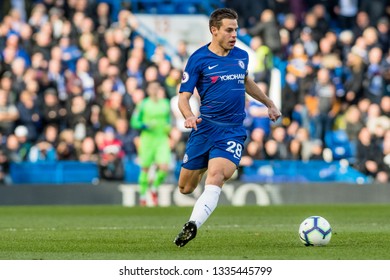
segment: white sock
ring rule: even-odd
[[[195,204],[191,215],[190,220],[195,222],[198,228],[205,222],[217,206],[219,198],[221,192],[221,188],[217,186],[213,185],[205,185],[204,191],[198,199]]]

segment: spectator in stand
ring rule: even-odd
[[[87,132],[87,124],[89,123],[91,111],[90,107],[82,96],[78,95],[73,97],[69,102],[67,110],[67,115],[66,119],[67,123],[67,127],[75,132],[75,136],[76,140],[82,140],[86,136]]]
[[[169,74],[171,69],[172,69],[172,66],[169,60],[167,59],[163,59],[158,65],[158,79],[161,85],[164,85],[165,81]]]
[[[115,137],[115,128],[109,126],[104,129],[101,142],[98,143],[99,157],[99,162],[100,174],[101,178],[108,180],[122,180],[124,177],[124,171],[123,158],[125,154],[123,150],[123,145],[121,141]]]
[[[277,126],[273,128],[273,129],[270,136],[270,139],[275,140],[277,144],[277,148],[279,155],[280,158],[285,159],[288,157],[288,145],[286,135],[286,131],[284,127],[282,126]]]
[[[364,126],[364,124],[362,120],[361,112],[358,108],[357,105],[352,105],[348,107],[347,106],[346,112],[341,115],[338,117],[335,123],[335,130],[345,130],[347,134],[348,138],[348,139],[352,144],[355,148],[357,140],[357,136],[359,132]]]
[[[386,183],[390,181],[390,130],[386,130],[383,141],[382,149],[382,153],[380,161],[379,171],[376,177],[376,180],[381,183]]]
[[[70,69],[73,73],[74,71],[75,73],[77,60],[81,57],[81,52],[79,48],[71,41],[71,38],[67,37],[62,37],[59,41],[59,45],[62,51],[62,60],[65,65],[67,69]]]
[[[367,27],[363,32],[362,37],[365,42],[367,50],[369,51],[373,48],[376,47],[380,47],[378,48],[382,49],[382,47],[379,42],[379,40],[378,33],[376,28],[369,26],[371,27]]]
[[[113,84],[112,90],[117,92],[123,95],[127,92],[126,91],[125,85],[120,76],[120,71],[119,67],[113,64],[112,64],[108,66],[107,73],[107,78],[111,80],[112,80]]]
[[[28,157],[28,161],[31,162],[35,163],[42,162],[53,162],[57,160],[56,150],[55,147],[48,142],[40,140],[39,139],[31,148]]]
[[[88,103],[92,103],[92,102],[95,98],[95,87],[93,78],[90,74],[90,68],[88,60],[82,57],[76,61],[76,74],[81,81],[83,92],[83,97]]]
[[[262,82],[269,83],[271,76],[271,71],[273,67],[273,55],[270,48],[268,46],[264,45],[262,39],[258,36],[254,36],[250,42],[250,46],[253,51],[255,51],[256,55],[255,67],[253,71],[254,79],[255,82]]]
[[[349,1],[339,0],[337,5],[334,7],[334,11],[338,18],[337,17],[340,27],[343,29],[351,29],[354,25],[356,16],[358,12],[358,0],[353,0]]]
[[[144,83],[143,88],[145,88],[148,84],[149,83],[155,81],[159,81],[158,69],[156,65],[153,64],[149,66],[145,69],[144,76]]]
[[[344,81],[343,86],[345,95],[341,97],[342,102],[344,102],[348,105],[355,104],[361,99],[363,94],[362,91],[363,85],[362,83],[365,71],[364,66],[364,62],[362,58],[358,55],[352,52],[348,54],[345,66],[344,67]]]
[[[99,157],[97,151],[96,145],[94,139],[91,137],[88,137],[84,138],[78,150],[78,160],[81,162],[91,162],[98,163]]]
[[[303,23],[302,24],[303,28],[302,28],[300,37],[302,37],[302,30],[306,30],[306,33],[309,33],[310,37],[310,40],[314,40],[313,41],[318,43],[321,38],[325,37],[325,33],[323,33],[323,35],[321,30],[318,26],[318,21],[316,15],[311,11],[310,11],[305,14]],[[309,32],[307,32],[307,31],[311,31]]]
[[[77,155],[76,146],[80,145],[81,141],[75,138],[75,134],[73,130],[71,129],[65,129],[60,132],[60,133],[58,137],[58,143],[56,146],[57,159],[60,160],[75,160],[77,159]],[[84,137],[80,139],[84,139],[86,137]]]
[[[4,90],[0,88],[0,132],[1,134],[6,136],[12,133],[15,126],[16,121],[19,119],[19,113],[16,106],[11,103],[8,102],[8,97],[9,97],[8,93]]]
[[[284,19],[283,26],[284,30],[285,30],[288,32],[289,36],[289,44],[291,44],[295,43],[298,39],[300,35],[301,28],[299,26],[297,19],[295,15],[291,13],[287,14],[286,14]]]
[[[12,80],[12,73],[9,71],[5,71],[0,78],[0,89],[4,91],[5,91],[8,96],[7,102],[10,104],[15,105],[19,99],[19,92],[15,92],[12,87],[13,87]]]
[[[18,154],[18,160],[22,161],[26,161],[30,150],[32,145],[32,144],[28,139],[28,131],[26,127],[22,125],[20,125],[15,128],[14,134],[16,137],[19,143],[17,152]]]
[[[185,65],[186,64],[189,57],[188,44],[185,40],[180,40],[177,44],[176,48],[177,50],[177,55],[178,59],[172,61],[173,66],[178,69],[184,69]]]
[[[250,166],[253,164],[253,160],[261,160],[265,159],[266,156],[264,150],[265,134],[263,129],[259,128],[254,128],[256,129],[253,129],[250,135],[249,141],[247,141],[247,143],[244,148],[243,155],[240,164],[242,166]]]
[[[381,109],[379,105],[375,103],[371,103],[367,111],[366,125],[371,134],[375,134],[376,131],[378,127],[381,127],[385,129],[390,129],[390,119],[384,115],[381,114]]]
[[[98,87],[97,86],[96,93],[96,97],[94,101],[94,103],[101,107],[103,107],[106,102],[109,98],[111,94],[113,91],[113,81],[110,79],[104,79]]]
[[[283,124],[288,125],[293,119],[299,121],[301,123],[300,113],[298,113],[302,107],[304,100],[303,96],[299,96],[299,87],[297,79],[295,75],[291,73],[287,73],[285,77],[286,81],[282,89],[282,108]],[[298,118],[294,115],[299,115],[299,120],[296,119]]]
[[[388,52],[388,51],[390,47],[390,22],[388,18],[387,17],[383,17],[379,19],[377,24],[376,27],[378,34],[378,41],[379,45],[384,53]]]
[[[37,141],[42,141],[46,142],[50,144],[54,147],[57,147],[58,143],[59,131],[58,127],[54,125],[50,125],[46,126],[43,132],[39,137]]]
[[[127,65],[126,63],[127,68],[124,77],[125,75],[124,80],[126,80],[129,78],[134,78],[136,82],[136,87],[141,87],[143,84],[143,70],[141,67],[141,62],[139,58],[135,56],[130,56],[127,61]]]
[[[110,126],[115,127],[116,123],[120,118],[127,119],[128,119],[127,111],[126,107],[122,105],[123,95],[117,91],[113,91],[108,98],[102,108],[102,120],[103,126]]]
[[[119,47],[115,45],[115,42],[113,42],[114,45],[109,47],[106,52],[108,58],[110,63],[110,67],[112,65],[118,68],[118,77],[120,76],[119,73],[121,73],[125,71],[126,67],[126,60],[127,54],[125,55]]]
[[[95,21],[96,31],[97,29],[98,37],[101,39],[106,31],[112,23],[112,21],[110,15],[110,7],[108,3],[104,2],[101,2],[97,4],[97,5]]]
[[[305,50],[305,52],[308,56],[310,58],[314,56],[317,53],[318,49],[318,44],[316,40],[314,40],[313,35],[312,36],[313,31],[311,28],[306,26],[302,29],[299,37],[297,41],[298,42],[302,43],[303,46]]]
[[[29,131],[28,136],[29,134],[29,140],[36,141],[40,133],[42,128],[42,124],[41,113],[37,100],[32,94],[25,90],[20,95],[19,101],[16,106],[18,110],[19,114],[19,123],[25,125]]]
[[[11,65],[14,60],[17,56],[17,53],[15,48],[7,46],[7,47],[4,48],[0,54],[0,55],[2,58],[3,65],[4,71],[8,71],[11,72]]]
[[[137,30],[137,29],[139,25],[138,21],[136,17],[131,11],[127,10],[121,10],[118,15],[118,21],[114,22],[111,24],[111,28],[119,28],[124,33],[124,37],[126,38],[130,38],[130,37],[135,30]]]
[[[304,47],[302,43],[297,42],[292,46],[290,58],[289,56],[287,63],[287,67],[286,69],[288,73],[292,73],[294,75],[299,78],[304,78],[307,74],[307,67],[306,67],[309,61],[309,59],[305,51]]]
[[[375,177],[379,171],[379,167],[378,160],[381,154],[380,148],[374,140],[368,128],[366,126],[360,130],[358,137],[356,159],[354,165],[355,168],[361,172],[369,176]]]
[[[302,144],[299,140],[295,139],[291,139],[288,143],[288,154],[287,159],[292,160],[301,160],[302,158],[301,152],[302,148]]]
[[[266,141],[264,145],[265,159],[268,160],[279,160],[286,159],[286,157],[284,157],[278,149],[278,142],[272,139],[270,139]]]
[[[130,160],[134,160],[135,159],[137,154],[137,150],[135,144],[136,139],[139,137],[139,132],[129,126],[129,122],[128,119],[124,118],[118,118],[115,123],[115,129],[116,133],[115,135],[116,139],[117,139],[122,142],[123,149],[125,153],[126,159]]]
[[[20,45],[20,40],[18,35],[14,33],[10,32],[7,35],[5,45],[6,48],[11,48],[15,50],[15,54],[16,58],[24,59],[23,60],[26,66],[27,65],[30,66],[31,62],[29,55]]]
[[[98,105],[95,104],[91,106],[91,113],[89,121],[87,127],[87,136],[93,137],[95,134],[103,129],[103,127],[101,119],[101,107]]]
[[[264,44],[270,48],[273,54],[277,56],[280,55],[281,45],[278,25],[273,11],[269,9],[265,9],[267,10],[262,11],[260,15],[259,22],[254,26],[247,30],[248,34],[252,36],[258,36],[263,39]]]
[[[301,127],[297,129],[297,130],[295,138],[296,139],[300,142],[301,142],[302,148],[301,154],[302,156],[302,160],[306,161],[309,160],[311,153],[311,146],[310,133],[308,129],[303,127]]]
[[[42,118],[43,127],[45,127],[50,124],[52,124],[58,127],[63,128],[65,127],[64,119],[66,116],[66,109],[62,107],[60,103],[55,89],[51,88],[48,89],[44,91],[43,102],[41,106]]]
[[[171,99],[176,96],[177,88],[179,85],[181,81],[182,74],[181,70],[180,70],[176,68],[171,68],[168,75],[165,79],[163,84],[165,89],[166,89],[167,96],[170,100]]]
[[[23,59],[19,57],[13,61],[11,65],[12,75],[12,91],[17,93],[20,92],[26,88],[26,85],[23,78],[26,67],[26,63],[24,59]]]
[[[363,81],[363,91],[364,97],[368,98],[372,102],[379,104],[380,100],[382,97],[384,92],[385,82],[383,76],[382,60],[383,56],[382,50],[378,47],[374,47],[369,51],[368,56],[368,64],[366,74]]]
[[[323,143],[321,140],[317,139],[312,141],[311,142],[310,149],[310,153],[309,160],[319,160],[323,161],[324,160],[323,151],[324,150]]]
[[[371,25],[376,25],[379,19],[382,17],[386,15],[386,6],[389,6],[389,2],[386,0],[359,0],[360,4],[359,6],[360,10],[366,11]]]
[[[330,29],[329,24],[330,26],[330,16],[324,4],[325,3],[318,3],[313,6],[311,10],[313,14],[316,18],[317,23],[316,25],[318,30],[320,34],[325,35]]]
[[[330,79],[329,69],[323,68],[318,71],[317,76],[312,88],[311,94],[315,99],[315,107],[311,116],[312,124],[312,137],[323,141],[325,136],[326,131],[332,130],[333,121],[337,114],[339,109],[338,103],[336,97],[336,90],[333,84]]]
[[[8,158],[4,147],[0,147],[0,184],[9,184],[11,183],[11,179],[9,175],[9,158]]]
[[[128,77],[125,81],[126,92],[123,96],[122,98],[123,98],[122,102],[123,106],[127,109],[129,117],[130,116],[131,116],[135,107],[135,102],[134,104],[132,93],[136,91],[139,88],[138,85],[137,79],[134,77]]]
[[[348,55],[351,53],[353,44],[355,39],[354,36],[353,32],[350,30],[345,30],[341,31],[338,37],[338,47],[340,51],[340,57],[342,61],[343,64],[347,64]]]
[[[380,103],[381,115],[382,115],[390,119],[390,95],[386,96],[383,96]]]
[[[345,29],[350,29],[353,31],[355,39],[361,36],[362,36],[363,32],[366,28],[370,26],[370,20],[368,15],[366,11],[362,10],[357,13],[353,23],[351,27],[350,25],[349,28],[342,28]]]
[[[61,61],[56,59],[52,59],[49,61],[48,70],[48,78],[51,84],[53,84],[54,88],[56,89],[56,93],[59,99],[59,101],[64,102],[67,98],[68,96],[66,90],[66,84],[65,77],[62,71],[61,66]],[[60,51],[59,47],[58,50]]]
[[[7,162],[21,162],[25,160],[26,158],[25,150],[23,150],[23,148],[20,143],[17,136],[15,134],[11,134],[7,137],[4,152],[4,154],[7,158]]]

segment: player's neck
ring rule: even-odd
[[[228,55],[230,51],[229,49],[225,49],[223,48],[218,44],[214,42],[211,42],[208,47],[209,50],[215,54],[219,56],[226,56]]]

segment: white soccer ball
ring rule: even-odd
[[[303,221],[300,225],[299,230],[299,235],[300,239],[305,246],[323,246],[328,244],[331,238],[332,234],[332,230],[330,225],[328,221],[324,218],[320,216],[310,216]]]

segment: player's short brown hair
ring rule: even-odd
[[[233,10],[229,8],[219,8],[221,9],[216,9],[211,15],[209,21],[209,28],[211,32],[211,26],[217,27],[218,30],[221,27],[223,18],[224,19],[238,19],[238,14]]]

